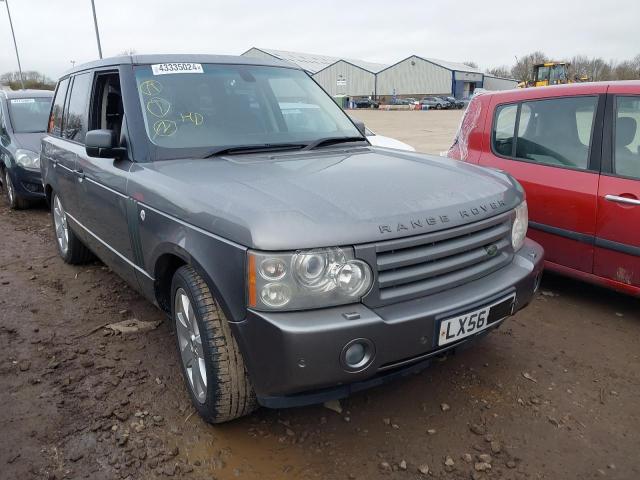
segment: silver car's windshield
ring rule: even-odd
[[[51,106],[51,97],[37,97],[35,98],[15,98],[8,101],[9,114],[14,133],[36,133],[45,132],[47,127],[47,123]]]
[[[135,72],[139,98],[149,139],[157,146],[167,148],[217,148],[249,145],[308,144],[327,137],[354,137],[362,135],[346,115],[326,93],[302,71],[288,68],[261,66],[214,64],[165,64],[137,66]]]

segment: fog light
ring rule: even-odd
[[[366,353],[365,346],[361,343],[355,343],[348,347],[345,353],[345,361],[348,366],[355,366],[359,364],[364,358]]]
[[[367,339],[355,339],[345,345],[342,351],[341,358],[341,362],[346,369],[353,372],[360,371],[366,368],[371,362],[374,356],[374,347],[372,342]]]

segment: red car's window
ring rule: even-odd
[[[640,179],[640,97],[617,97],[616,104],[614,168],[616,174],[623,176]]]
[[[593,126],[598,100],[597,96],[576,96],[523,102],[518,106],[514,104],[499,106],[496,110],[493,126],[492,138],[493,150],[498,155],[517,158],[547,165],[588,170],[589,155]],[[517,124],[517,135],[512,136]]]

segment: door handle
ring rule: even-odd
[[[635,198],[630,198],[621,196],[613,195],[605,195],[605,199],[613,202],[626,204],[629,205],[633,205],[640,206],[640,200]]]
[[[80,182],[81,181],[85,178],[85,175],[82,169],[78,169],[74,171],[79,178]]]

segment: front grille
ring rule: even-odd
[[[376,244],[377,283],[370,295],[374,296],[372,303],[382,305],[429,295],[478,279],[495,271],[511,261],[513,254],[511,243],[511,234],[512,212],[508,212],[485,220],[439,232],[389,241]]]

